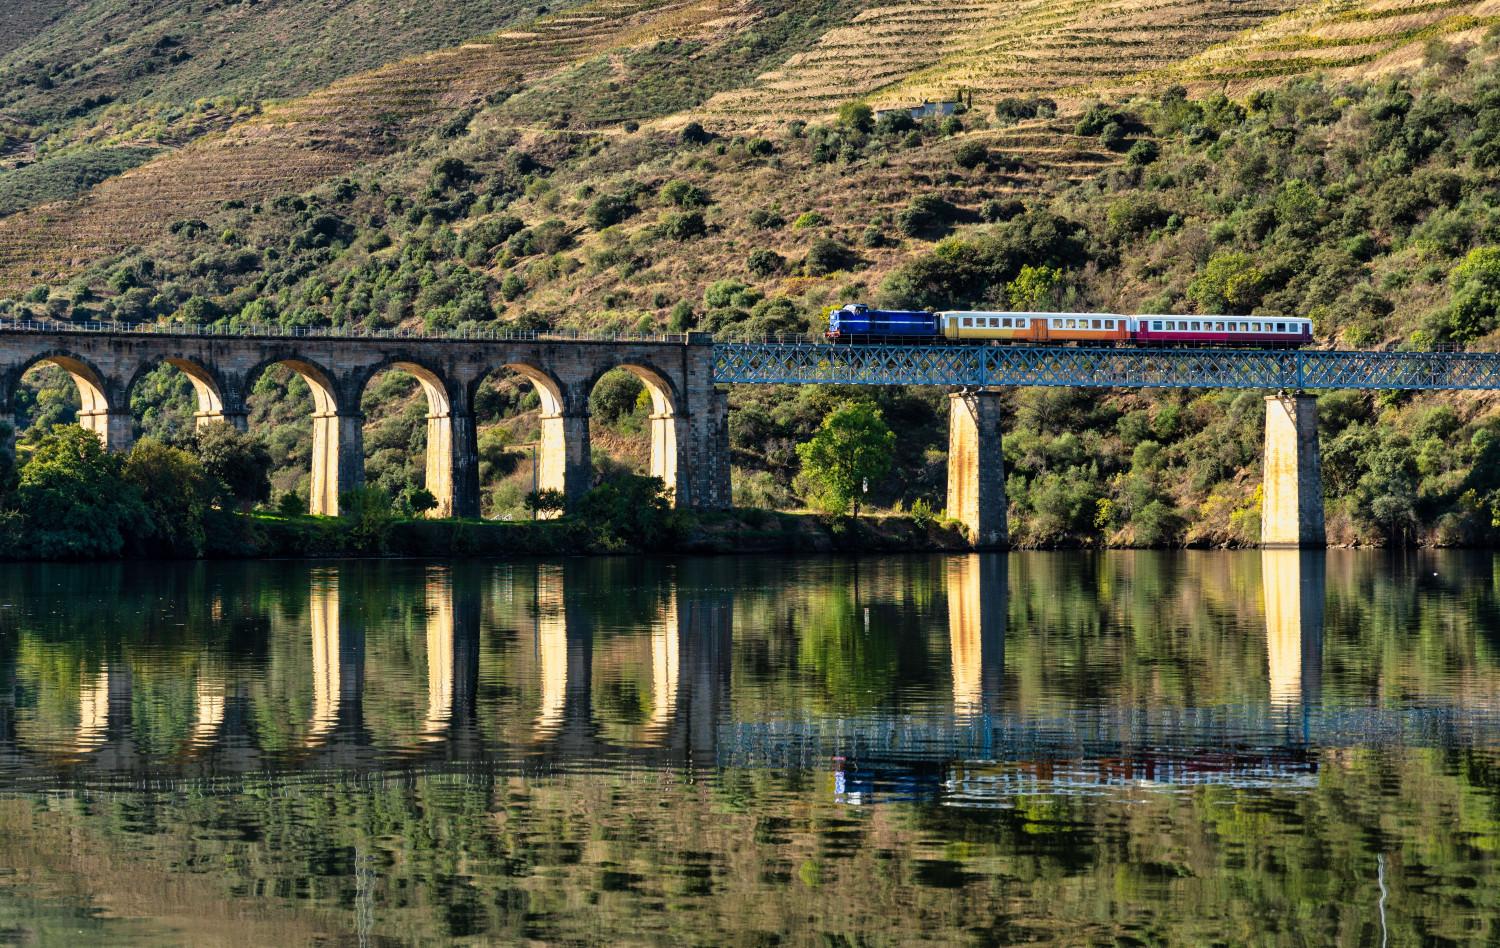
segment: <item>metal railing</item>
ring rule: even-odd
[[[528,342],[541,341],[685,344],[690,336],[684,333],[606,332],[556,329],[538,330],[467,330],[436,333],[413,329],[393,328],[285,326],[278,324],[247,324],[235,325],[143,322],[137,323],[91,321],[83,322],[38,319],[12,320],[0,319],[0,332],[132,334],[209,337],[368,339],[374,340],[403,339],[434,341]]]

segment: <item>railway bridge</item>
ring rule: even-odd
[[[1500,390],[1500,353],[1069,348],[1060,346],[834,345],[807,337],[718,343],[706,333],[625,337],[562,333],[485,332],[436,336],[405,332],[267,327],[232,329],[182,325],[77,324],[0,321],[0,411],[9,416],[20,377],[39,362],[57,364],[71,375],[81,394],[80,422],[116,451],[129,449],[135,428],[128,397],[134,381],[163,362],[177,367],[191,379],[198,398],[197,421],[249,426],[247,397],[259,375],[274,364],[288,366],[304,379],[314,395],[311,512],[336,515],[339,494],[364,483],[362,391],[378,373],[395,366],[418,378],[428,403],[426,486],[439,499],[438,515],[471,517],[479,514],[478,455],[474,403],[479,384],[492,370],[510,369],[532,382],[541,403],[538,485],[579,497],[591,484],[588,397],[602,374],[619,367],[638,375],[651,396],[651,473],[664,479],[678,505],[700,509],[726,508],[731,502],[727,384],[942,385],[961,389],[951,395],[947,508],[981,548],[1007,545],[1001,402],[994,388],[1003,386],[1224,387],[1267,390],[1263,543],[1275,547],[1320,547],[1325,543],[1314,390],[1342,388]]]

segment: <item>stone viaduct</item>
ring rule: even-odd
[[[478,517],[480,510],[474,397],[481,381],[494,370],[509,369],[532,381],[541,404],[538,484],[577,498],[591,486],[588,396],[603,373],[624,367],[640,378],[651,395],[651,473],[664,479],[679,506],[720,509],[731,504],[727,396],[714,387],[711,336],[699,333],[662,341],[605,341],[537,338],[483,340],[366,336],[177,335],[140,333],[0,331],[0,417],[12,417],[14,394],[23,373],[40,362],[54,363],[70,373],[80,392],[79,424],[98,433],[110,451],[128,450],[134,434],[129,392],[141,375],[166,362],[185,372],[196,390],[198,424],[222,421],[248,428],[247,397],[260,373],[278,363],[296,371],[311,388],[314,402],[310,511],[316,514],[337,515],[339,494],[364,483],[362,392],[376,374],[395,366],[418,378],[428,403],[426,486],[438,499],[440,516]]]
[[[142,374],[165,362],[185,372],[197,392],[199,424],[221,421],[248,428],[247,397],[260,373],[279,363],[297,372],[312,389],[314,404],[310,511],[335,516],[340,493],[364,484],[362,391],[378,373],[395,366],[417,377],[429,405],[425,486],[438,500],[437,516],[476,517],[480,514],[475,396],[481,381],[494,370],[512,370],[533,383],[541,405],[538,485],[576,499],[589,489],[592,479],[588,400],[595,383],[609,370],[623,367],[641,379],[651,396],[651,473],[662,478],[680,507],[718,510],[732,505],[727,395],[716,383],[716,349],[756,348],[715,345],[710,334],[695,333],[638,340],[538,337],[457,338],[368,335],[222,335],[120,330],[38,330],[0,325],[0,418],[13,417],[13,398],[22,374],[41,362],[57,364],[71,375],[81,394],[80,424],[98,433],[112,452],[129,449],[135,424],[129,405],[129,391]],[[1300,393],[1267,396],[1262,531],[1264,546],[1318,548],[1325,545],[1322,489],[1314,396]],[[1001,397],[981,385],[950,395],[947,514],[965,524],[975,547],[993,549],[1008,546]],[[721,381],[793,382],[792,378],[739,379],[729,370]]]

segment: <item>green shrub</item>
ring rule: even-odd
[[[658,224],[661,235],[674,241],[684,241],[705,234],[707,230],[703,215],[697,211],[677,212],[663,214]]]
[[[904,235],[911,237],[931,236],[937,232],[943,230],[956,213],[956,209],[947,201],[937,195],[919,195],[912,198],[906,207],[897,216],[897,225]]]
[[[874,112],[868,104],[861,102],[846,102],[841,105],[838,111],[838,124],[842,126],[868,132],[874,127]]]
[[[989,159],[989,152],[987,147],[979,141],[967,141],[956,149],[954,159],[956,164],[963,168],[972,169],[988,163]]]
[[[752,275],[761,278],[765,278],[781,271],[785,265],[785,259],[779,254],[764,247],[751,252],[747,260],[747,268]]]
[[[827,223],[827,219],[819,212],[815,210],[810,210],[802,214],[795,219],[792,225],[794,230],[801,230],[813,227],[821,226]]]
[[[351,551],[370,553],[384,551],[393,521],[392,499],[387,492],[377,487],[361,487],[342,492],[339,496],[340,517],[344,522],[344,536]]]
[[[1160,155],[1160,147],[1155,141],[1148,139],[1140,139],[1133,144],[1126,155],[1126,165],[1133,167],[1143,167],[1156,161]]]
[[[806,272],[810,276],[821,276],[844,267],[846,250],[837,242],[828,238],[817,238],[810,246],[805,259]]]

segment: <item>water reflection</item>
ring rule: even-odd
[[[1270,700],[1273,707],[1294,710],[1318,703],[1321,689],[1323,630],[1326,593],[1326,553],[1293,550],[1266,550],[1261,552]]]
[[[1234,554],[1028,554],[874,559],[273,564],[165,568],[19,567],[1,574],[0,685],[0,864],[24,869],[35,888],[20,896],[0,875],[0,919],[12,900],[51,899],[93,919],[99,895],[138,898],[132,918],[183,915],[184,900],[241,903],[267,944],[339,939],[580,941],[627,929],[635,941],[679,941],[646,923],[671,903],[698,940],[729,942],[747,928],[800,944],[832,931],[903,941],[953,941],[941,918],[981,919],[989,941],[1200,941],[1216,930],[1248,931],[1301,905],[1376,904],[1376,856],[1399,852],[1388,866],[1393,932],[1485,932],[1500,891],[1494,811],[1500,810],[1500,571],[1490,555],[1273,552]],[[1333,912],[1308,921],[1320,941],[1358,943],[1370,933]],[[891,919],[889,905],[921,903],[933,910]],[[98,852],[130,870],[118,879],[100,867]],[[62,882],[70,874],[89,880],[85,896]],[[1227,904],[1212,892],[1251,893]]]

